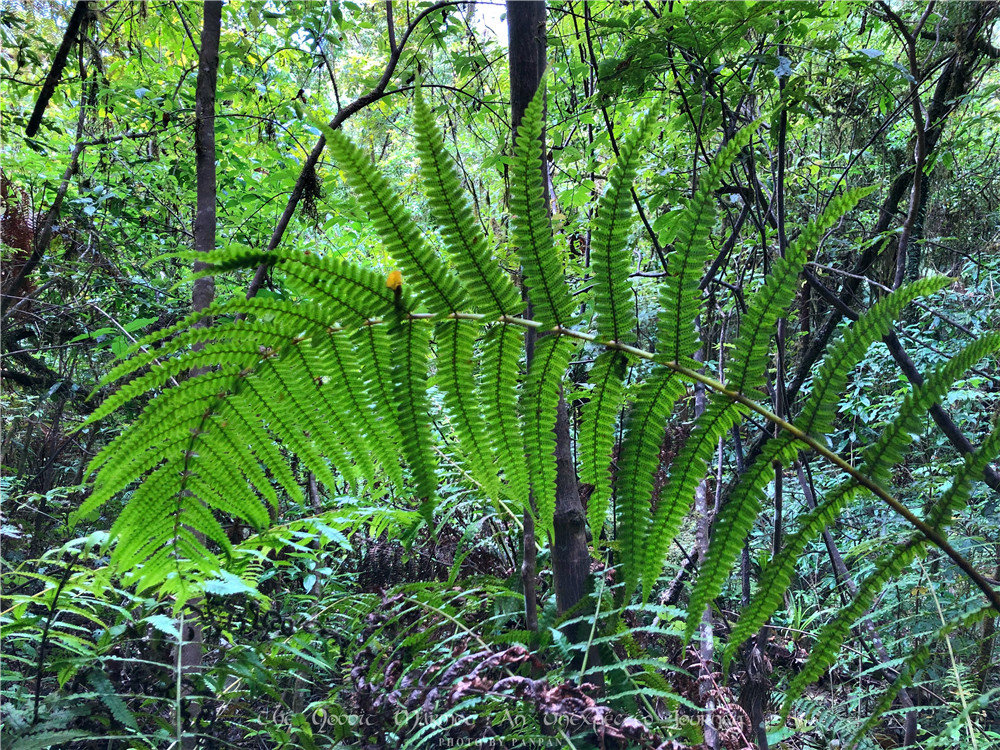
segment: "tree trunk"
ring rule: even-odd
[[[215,249],[216,235],[215,107],[222,4],[221,0],[210,0],[204,4],[204,18],[200,41],[195,110],[196,206],[194,229],[194,247],[198,253],[209,253]],[[183,621],[182,640],[179,663],[185,699],[194,693],[193,679],[201,672],[203,661],[203,630],[195,612],[191,610]],[[206,276],[195,280],[192,295],[192,309],[199,312],[212,304],[215,294],[214,277]],[[190,700],[186,712],[186,717],[179,717],[178,727],[182,727],[185,718],[193,728],[200,712],[200,704]],[[195,748],[198,744],[197,734],[193,732],[182,737],[182,749]],[[206,269],[208,265],[198,260],[194,265],[195,272]],[[209,326],[208,319],[198,322],[198,326]],[[196,534],[203,543],[203,534]]]
[[[714,634],[712,608],[709,604],[704,610],[699,628],[699,666],[698,673],[699,695],[704,702],[705,713],[704,720],[704,741],[705,747],[715,750],[719,747],[719,736],[716,724],[714,689]],[[696,540],[699,559],[704,560],[707,555],[711,534],[713,512],[709,500],[707,479],[702,479],[695,492]],[[704,385],[699,383],[694,388],[695,402],[694,414],[696,419],[704,412],[707,405],[707,399]],[[698,352],[695,358],[701,358],[702,352]]]
[[[539,85],[545,64],[546,44],[545,26],[546,10],[544,2],[511,1],[507,3],[507,15],[509,50],[512,143],[523,115]],[[525,509],[523,517],[523,533],[521,574],[522,588],[525,599],[525,613],[526,629],[533,631],[538,629],[536,582],[536,564],[537,557],[535,527],[532,509],[535,505],[533,495],[528,496],[532,508]],[[526,363],[529,368],[533,358],[536,335],[533,328],[526,332]],[[531,317],[531,300],[524,294],[527,305],[526,316]],[[544,162],[540,162],[540,168],[544,169]],[[543,178],[543,189],[547,182]]]
[[[195,142],[197,197],[196,214],[194,229],[194,247],[197,252],[208,253],[215,249],[216,231],[216,178],[215,165],[216,155],[214,125],[218,62],[218,52],[221,29],[221,0],[205,2],[196,92],[196,123]],[[197,311],[207,308],[213,301],[215,293],[214,277],[208,276],[195,280],[192,296],[192,310]],[[195,273],[204,269],[206,265],[199,261],[194,264]]]
[[[997,617],[991,614],[983,621],[975,670],[977,690],[981,694],[986,692],[991,670],[991,666],[995,666],[992,656],[995,649],[995,642],[997,635]],[[1000,541],[994,545],[994,551],[997,562],[994,577],[1000,581]]]
[[[571,448],[568,409],[562,397],[559,403],[555,430],[556,440],[557,480],[552,558],[557,607],[559,612],[565,612],[586,597],[591,561],[586,539],[586,516],[580,496]],[[532,0],[527,2],[508,1],[507,6],[511,92],[511,123],[515,133],[525,110],[537,91],[545,67],[546,45],[546,3]],[[533,604],[534,572],[526,564],[522,566],[522,577],[525,585],[526,611],[530,618],[530,608]],[[529,538],[529,524],[525,523],[525,564],[533,555],[534,537]],[[542,182],[548,203],[548,178],[543,149],[538,167],[542,170]],[[529,330],[526,341],[529,364],[533,352],[534,332]],[[572,640],[576,633],[567,633]]]
[[[73,13],[69,21],[61,43],[53,59],[52,65],[36,101],[32,114],[26,127],[25,132],[28,137],[34,137],[37,133],[47,106],[57,87],[69,58],[69,54],[78,38],[80,30],[85,27],[85,22],[88,12],[88,4],[87,0],[82,0],[76,3]],[[83,103],[81,99],[81,108]]]

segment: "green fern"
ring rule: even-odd
[[[582,481],[594,485],[588,501],[587,516],[594,540],[598,540],[605,523],[612,491],[612,481],[610,463],[616,436],[616,422],[625,398],[624,379],[628,364],[626,356],[618,351],[605,351],[600,354],[592,367],[589,378],[593,386],[587,404],[583,407],[579,438],[580,474]]]
[[[575,348],[575,342],[570,338],[554,335],[540,337],[537,343],[533,360],[529,369],[522,397],[524,444],[533,497],[540,530],[551,534],[556,495],[557,471],[555,455],[556,441],[554,430],[562,380]]]
[[[517,384],[519,372],[519,361],[524,350],[524,329],[513,325],[501,323],[487,329],[482,350],[482,362],[478,390],[484,421],[487,426],[494,457],[505,478],[507,494],[523,509],[529,508],[529,487],[528,472],[523,459],[521,424],[518,408]]]
[[[872,187],[849,192],[835,199],[823,214],[808,225],[787,250],[785,257],[776,262],[762,287],[751,299],[734,346],[737,356],[730,359],[725,375],[725,383],[730,390],[749,396],[765,382],[768,344],[777,321],[793,301],[796,281],[809,255],[819,243],[825,232],[864,197],[872,192]],[[708,407],[696,422],[682,449],[671,465],[668,478],[652,521],[642,575],[646,597],[660,572],[667,549],[676,535],[719,439],[742,420],[746,408],[715,392]]]
[[[345,172],[348,183],[373,222],[386,250],[404,271],[408,283],[413,286],[419,298],[428,309],[438,312],[455,312],[466,309],[467,296],[459,281],[443,261],[424,243],[422,234],[387,181],[375,168],[366,154],[360,149],[341,131],[334,131],[320,121],[316,124],[325,137],[331,154]]]
[[[915,559],[925,554],[925,540],[919,536],[914,536],[877,562],[874,570],[861,583],[851,601],[839,610],[834,618],[823,627],[805,664],[789,686],[786,701],[798,695],[809,684],[817,679],[834,660],[851,627],[871,606],[876,596],[888,582],[897,576]],[[981,476],[984,469],[1000,452],[1000,429],[995,429],[974,455],[970,456],[954,476],[950,486],[933,506],[927,520],[936,528],[949,519],[953,512],[964,506],[974,479]],[[1000,335],[995,334],[969,345],[965,351],[940,367],[933,377],[928,379],[924,386],[930,386],[936,379],[941,386],[936,400],[945,392],[952,379],[980,359],[987,352],[1000,348]],[[960,364],[950,367],[957,360]],[[967,365],[959,371],[962,364]]]
[[[445,406],[453,417],[452,421],[471,475],[478,480],[489,496],[498,501],[503,494],[493,461],[491,448],[486,436],[487,431],[477,393],[469,386],[474,382],[473,365],[474,345],[479,329],[475,323],[469,321],[447,320],[438,323],[435,327],[434,337],[438,344],[437,359],[439,370],[436,381],[443,391]]]
[[[751,139],[755,127],[748,126],[734,136],[715,157],[681,216],[675,247],[668,260],[668,274],[661,287],[657,342],[657,361],[699,365],[692,360],[698,346],[695,323],[701,304],[700,282],[707,262],[709,234],[714,225],[716,213],[714,193],[730,164]],[[683,387],[669,368],[663,366],[654,372],[639,394],[627,421],[616,490],[619,499],[620,527],[619,539],[626,583],[625,596],[629,596],[646,567],[646,559],[651,493],[666,422],[675,402],[683,394]]]
[[[325,357],[325,370],[330,373],[329,384],[336,400],[335,409],[357,421],[356,426],[361,429],[364,439],[383,470],[395,486],[402,486],[403,478],[399,463],[395,436],[399,434],[397,420],[378,415],[371,405],[375,400],[364,399],[364,383],[362,371],[357,355],[357,348],[345,333],[327,333],[328,348],[317,344],[314,349],[318,356]],[[373,327],[367,326],[363,333],[369,333]],[[371,369],[377,371],[377,365],[372,364]]]
[[[660,107],[653,105],[637,126],[621,143],[617,162],[608,177],[607,187],[598,204],[594,217],[590,250],[594,284],[595,325],[599,336],[603,339],[627,343],[634,342],[637,322],[633,302],[633,288],[628,278],[634,263],[631,250],[625,245],[634,220],[630,190],[635,177],[640,149],[655,124]]]
[[[403,453],[409,463],[421,504],[422,512],[430,523],[434,499],[437,493],[436,462],[431,453],[430,425],[425,415],[430,413],[430,404],[427,392],[427,379],[430,351],[430,328],[418,320],[401,318],[389,328],[389,338],[394,341],[393,356],[393,402],[401,434]]]
[[[540,86],[525,112],[517,130],[511,174],[510,206],[512,217],[512,244],[516,248],[523,267],[525,285],[529,291],[533,318],[546,327],[571,327],[575,320],[572,310],[574,305],[554,243],[550,218],[545,204],[541,170],[545,164],[542,139],[545,95],[544,86]]]
[[[626,419],[616,484],[618,520],[617,537],[625,584],[618,594],[628,600],[638,583],[649,522],[650,504],[666,422],[676,402],[685,392],[684,383],[667,367],[655,368],[640,388]]]
[[[710,233],[716,221],[715,193],[726,171],[735,158],[749,143],[756,128],[755,122],[736,133],[719,152],[699,179],[698,189],[688,203],[680,217],[673,251],[668,258],[668,274],[661,285],[659,325],[657,339],[659,360],[700,367],[692,359],[699,346],[694,322],[700,311],[701,295],[700,285],[708,258]]]
[[[518,315],[523,311],[524,305],[508,276],[502,271],[491,255],[482,231],[475,219],[466,194],[461,187],[461,178],[454,160],[447,154],[443,137],[423,97],[422,89],[418,86],[415,93],[414,113],[415,141],[421,164],[421,173],[428,198],[432,217],[442,236],[445,248],[454,265],[475,309],[491,317]]]
[[[811,511],[802,518],[799,529],[788,537],[780,553],[763,570],[756,595],[733,628],[726,656],[727,661],[741,644],[758,630],[780,605],[782,595],[790,583],[795,564],[808,542],[820,533],[861,490],[856,483],[848,481],[835,488]],[[910,441],[910,436],[920,431],[920,417],[947,392],[953,381],[983,357],[1000,347],[1000,334],[992,334],[975,341],[953,358],[938,366],[925,382],[906,397],[898,415],[881,433],[876,442],[865,451],[860,469],[866,474],[885,482],[889,469],[900,460],[902,450]],[[979,472],[992,457],[990,447],[985,442],[977,456],[980,463]],[[957,477],[951,489],[935,507],[949,507],[944,498],[955,497],[954,491],[960,481]],[[936,528],[942,521],[936,516],[929,516],[927,520]],[[898,550],[902,555],[905,545]],[[971,475],[965,475],[966,483]]]
[[[689,603],[686,637],[690,639],[696,630],[705,608],[720,592],[726,577],[742,547],[743,541],[757,517],[764,502],[764,488],[773,475],[775,465],[785,466],[797,455],[799,448],[790,432],[785,432],[767,442],[762,452],[739,479],[714,523],[708,551],[702,563]],[[831,430],[834,417],[850,371],[864,355],[871,344],[884,336],[903,307],[917,297],[935,292],[950,282],[948,278],[938,277],[919,280],[890,294],[874,306],[832,344],[817,371],[812,389],[802,409],[793,424],[801,433],[821,439]]]
[[[659,107],[654,105],[642,119],[639,125],[621,144],[618,161],[609,175],[607,187],[597,206],[591,243],[591,261],[594,279],[595,328],[602,339],[629,344],[634,342],[637,322],[632,299],[634,293],[628,277],[634,261],[626,243],[634,219],[631,198],[631,185],[635,178],[639,150],[655,123]],[[589,401],[583,410],[579,441],[581,480],[594,486],[587,505],[588,520],[594,540],[599,539],[607,514],[612,489],[610,463],[614,447],[616,422],[624,400],[624,379],[628,364],[623,352],[610,351],[600,354],[590,374],[590,381],[593,385]]]
[[[431,522],[439,476],[431,426],[441,417],[428,392],[432,382],[438,389],[464,471],[496,502],[508,498],[527,509],[532,495],[542,536],[552,533],[557,477],[554,428],[570,360],[583,341],[597,348],[579,440],[583,479],[595,485],[588,518],[596,540],[602,532],[612,489],[617,496],[617,539],[625,580],[615,597],[630,598],[641,579],[647,596],[717,438],[752,410],[781,429],[735,487],[721,515],[691,600],[698,616],[719,591],[743,538],[762,507],[761,489],[773,475],[773,465],[794,459],[804,440],[844,469],[843,461],[822,447],[849,371],[910,300],[939,288],[946,280],[926,279],[881,301],[829,349],[794,425],[789,425],[758,403],[770,332],[791,301],[801,266],[828,226],[856,204],[865,191],[846,193],[803,231],[751,300],[722,383],[697,372],[697,320],[715,213],[714,195],[731,161],[750,141],[753,125],[727,143],[704,173],[682,217],[659,296],[656,353],[637,348],[627,241],[631,225],[630,191],[642,142],[656,123],[655,107],[624,142],[599,206],[593,232],[594,288],[572,295],[543,196],[542,93],[538,93],[521,122],[511,163],[511,236],[533,307],[528,319],[516,289],[492,256],[421,93],[413,110],[421,174],[446,260],[438,256],[389,184],[344,133],[324,130],[331,153],[400,273],[387,277],[337,257],[288,249],[267,253],[240,248],[199,255],[212,275],[266,264],[283,283],[283,297],[221,302],[145,339],[102,381],[119,387],[91,416],[89,424],[151,394],[140,415],[90,463],[95,487],[77,517],[124,493],[132,492],[113,528],[112,567],[132,571],[132,581],[176,594],[178,602],[196,594],[199,581],[232,562],[234,551],[215,515],[223,512],[257,529],[266,528],[279,502],[301,503],[300,473],[310,472],[332,491],[392,493],[407,516]],[[652,519],[650,501],[667,419],[691,382],[706,385],[711,403],[693,430]],[[886,436],[865,458],[877,483],[904,445]],[[623,387],[628,366],[644,359],[653,369],[633,392]],[[622,410],[623,442],[614,483],[610,470],[617,424]],[[574,328],[587,305],[595,311],[594,333]],[[523,356],[528,329],[539,334],[530,367]],[[930,395],[917,400],[893,435],[904,431]],[[933,377],[922,394],[939,393],[946,380]],[[839,500],[824,500],[824,512],[835,513]],[[820,514],[801,527],[822,528]],[[753,617],[770,615],[766,604]]]

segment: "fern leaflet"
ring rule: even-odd
[[[328,147],[345,173],[348,183],[372,220],[388,252],[397,262],[419,297],[432,313],[455,312],[465,308],[467,296],[458,279],[424,242],[420,231],[385,178],[374,167],[367,156],[340,130],[334,131],[324,124],[317,121],[316,125],[326,138]]]
[[[574,321],[572,313],[573,302],[554,243],[550,218],[545,204],[541,170],[546,163],[542,157],[543,114],[545,98],[544,87],[540,86],[523,116],[516,135],[512,171],[510,205],[512,216],[512,243],[516,248],[523,267],[525,284],[530,291],[533,317],[547,327],[569,327]]]
[[[553,530],[553,517],[556,501],[557,474],[555,453],[556,441],[554,431],[563,378],[575,347],[574,339],[556,335],[540,336],[536,345],[534,358],[529,369],[522,398],[524,444],[537,517],[541,531],[551,534]]]
[[[476,221],[465,192],[461,187],[461,179],[455,161],[446,152],[443,137],[423,96],[422,88],[417,86],[414,103],[414,121],[417,151],[420,157],[422,175],[432,217],[442,236],[447,253],[453,262],[475,308],[492,318],[504,315],[517,315],[524,309],[524,305],[510,280],[491,256],[481,228]]]

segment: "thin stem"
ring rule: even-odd
[[[67,565],[56,589],[53,600],[42,633],[38,650],[38,664],[35,683],[35,690],[33,710],[32,727],[38,722],[41,694],[41,683],[43,675],[44,657],[50,629],[57,613],[58,602],[72,571],[73,567],[81,555],[79,551]]]
[[[975,730],[972,725],[961,676],[957,665],[950,635],[947,631],[947,622],[943,614],[939,599],[936,594],[936,588],[933,580],[926,569],[922,561],[918,556],[917,561],[923,575],[927,581],[928,588],[933,599],[942,627],[943,634],[956,684],[955,689],[961,703],[967,729],[973,750],[978,750]]]

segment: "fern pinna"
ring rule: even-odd
[[[592,288],[575,290],[555,240],[542,185],[544,95],[538,94],[521,121],[511,159],[511,244],[533,304],[529,318],[515,281],[494,258],[423,94],[417,90],[414,115],[419,171],[436,237],[422,230],[394,189],[344,133],[322,127],[331,155],[398,270],[386,276],[336,256],[284,248],[268,254],[242,248],[200,256],[213,274],[266,264],[283,277],[289,297],[221,302],[143,340],[104,380],[120,386],[89,418],[96,422],[134,399],[152,395],[140,417],[93,460],[94,490],[77,513],[83,515],[122,493],[132,492],[113,528],[113,563],[140,584],[171,592],[180,600],[195,595],[207,572],[223,568],[232,549],[217,514],[226,513],[254,527],[266,527],[279,503],[303,501],[296,475],[300,466],[335,492],[391,492],[432,520],[439,485],[432,424],[449,424],[462,470],[497,507],[534,512],[540,529],[551,534],[557,474],[553,428],[573,353],[585,342],[597,348],[577,437],[581,479],[594,486],[587,513],[596,550],[608,539],[621,569],[620,597],[650,596],[720,438],[753,415],[779,428],[727,491],[690,597],[688,635],[722,589],[744,539],[767,502],[766,489],[778,466],[812,454],[842,471],[845,480],[804,517],[764,572],[760,591],[733,630],[736,644],[766,624],[789,584],[799,552],[861,492],[871,493],[914,524],[913,551],[930,542],[946,552],[996,604],[996,593],[949,544],[943,533],[944,509],[920,520],[886,490],[887,479],[917,421],[960,373],[994,350],[994,338],[971,347],[935,372],[907,401],[898,419],[853,467],[826,443],[847,376],[871,343],[884,336],[905,305],[948,284],[948,278],[924,278],[885,297],[829,346],[809,393],[790,421],[779,418],[762,402],[771,338],[777,319],[789,316],[801,271],[827,231],[870,191],[848,190],[806,226],[749,299],[720,380],[700,371],[697,321],[703,310],[701,289],[716,219],[716,195],[733,161],[751,145],[756,122],[733,135],[704,170],[680,217],[665,276],[658,283],[657,337],[652,351],[639,348],[634,306],[631,191],[645,142],[657,126],[660,108],[654,104],[623,141],[592,220]],[[654,478],[667,422],[694,383],[707,387],[709,405],[693,423],[653,507]],[[908,552],[889,557],[837,619],[801,682],[819,673],[840,635],[866,607],[871,593],[908,561]],[[962,502],[961,490],[998,448],[994,439],[972,459],[943,504],[951,509]],[[652,366],[643,380],[625,389],[626,374],[641,360]],[[525,368],[525,330],[539,335],[530,367]],[[616,537],[607,528],[613,499]]]

